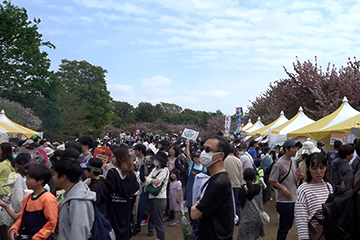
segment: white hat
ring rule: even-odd
[[[307,154],[309,155],[313,153],[318,153],[322,151],[316,147],[315,146],[313,142],[311,141],[305,141],[302,146],[302,148],[298,151],[300,155]]]
[[[53,155],[54,151],[54,150],[49,147],[45,147],[44,150],[47,156],[50,157]]]

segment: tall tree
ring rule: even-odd
[[[126,102],[112,100],[112,105],[114,116],[113,123],[115,127],[123,127],[129,124],[135,123],[136,122],[135,120],[134,107],[130,104]]]
[[[51,48],[56,48],[53,44],[47,41],[42,41],[42,35],[38,31],[38,26],[40,19],[34,17],[33,21],[28,20],[27,9],[15,6],[10,2],[4,1],[0,6],[0,96],[23,104],[27,107],[34,107],[37,99],[46,97],[50,92],[54,90],[54,79],[50,79],[51,73],[49,72],[50,62],[47,52],[40,50],[43,46]]]
[[[64,59],[60,64],[58,72],[56,73],[60,80],[63,91],[68,94],[74,94],[77,98],[75,105],[80,106],[84,106],[86,110],[85,113],[85,119],[83,123],[87,129],[83,134],[89,134],[95,137],[101,136],[105,127],[110,121],[112,110],[110,93],[107,89],[105,78],[106,70],[99,66],[95,66],[85,61],[71,61]],[[67,111],[66,105],[64,106],[65,113]]]

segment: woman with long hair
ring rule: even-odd
[[[0,144],[0,199],[4,196],[8,195],[10,193],[11,189],[10,187],[2,187],[7,184],[8,176],[9,178],[10,173],[14,171],[13,165],[12,148],[11,144],[7,142],[4,142]]]
[[[113,149],[112,164],[116,167],[110,169],[107,174],[106,181],[106,185],[110,194],[107,199],[106,210],[106,215],[110,222],[116,234],[116,239],[126,240],[131,238],[131,205],[133,201],[134,195],[139,188],[139,184],[137,181],[134,171],[134,165],[132,161],[127,148],[121,147]]]
[[[323,234],[322,221],[322,205],[333,191],[331,184],[324,181],[327,169],[327,161],[323,153],[311,153],[306,159],[306,180],[298,187],[295,205],[295,220],[298,233],[298,239],[309,239],[320,240],[325,239]]]
[[[257,207],[261,210],[263,210],[262,189],[261,184],[255,184],[257,174],[255,170],[251,168],[248,168],[244,170],[243,176],[245,183],[240,190],[239,197],[239,201],[240,205],[243,209],[241,218],[240,219],[240,224],[237,240],[252,240],[257,239],[265,236],[262,220],[261,219]],[[256,208],[255,203],[257,206]]]

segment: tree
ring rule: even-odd
[[[291,118],[298,112],[298,108],[302,106],[306,114],[312,119],[317,120],[333,112],[339,107],[344,96],[348,97],[350,105],[359,110],[360,84],[360,62],[354,58],[354,62],[349,59],[346,67],[337,68],[329,63],[325,72],[320,65],[319,68],[315,57],[315,64],[309,61],[301,63],[298,59],[293,65],[294,73],[289,71],[284,67],[286,73],[288,78],[276,80],[274,84],[270,84],[269,88],[252,102],[248,109],[250,117],[253,123],[259,115],[264,123],[267,124],[275,120],[283,109],[286,118]]]
[[[56,48],[53,44],[47,41],[42,41],[42,35],[38,31],[38,26],[40,19],[36,18],[32,21],[28,20],[27,12],[25,8],[20,8],[11,4],[11,2],[4,1],[0,8],[0,96],[21,103],[28,107],[34,107],[37,99],[47,97],[45,96],[53,93],[54,87],[52,79],[50,77],[51,73],[49,71],[50,61],[47,57],[48,55],[45,51],[41,51],[40,47]]]
[[[169,103],[161,102],[160,103],[162,108],[165,114],[173,114],[173,113],[177,114],[182,112],[182,107],[178,106],[179,105]]]
[[[85,108],[85,120],[83,123],[87,129],[83,134],[88,134],[96,137],[101,136],[105,126],[109,123],[111,118],[112,110],[110,93],[107,89],[105,78],[106,70],[99,66],[95,66],[85,61],[71,61],[64,59],[60,64],[58,72],[56,73],[59,78],[64,93],[69,94],[74,94],[77,100],[74,104],[79,107],[82,106]],[[68,111],[67,106],[63,106],[66,113]]]
[[[158,119],[161,119],[161,116],[163,116],[163,110],[160,104],[158,104],[155,106],[154,107],[151,103],[145,102],[140,102],[135,110],[135,117],[138,122],[153,122]]]
[[[42,124],[42,120],[37,116],[36,116],[31,108],[26,108],[24,107],[19,103],[0,98],[0,102],[1,108],[0,110],[4,110],[7,117],[13,121],[21,125],[31,129],[34,130],[38,130],[41,128]]]
[[[127,124],[131,124],[136,122],[135,120],[134,107],[130,104],[126,102],[118,101],[114,101],[114,100],[110,103],[112,103],[113,112],[115,117],[113,121],[114,126],[117,127],[123,127],[127,125]]]

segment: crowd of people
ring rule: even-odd
[[[64,143],[55,142],[51,143],[36,136],[23,140],[14,139],[0,144],[0,239],[90,239],[93,235],[94,220],[98,210],[110,223],[113,231],[110,237],[123,240],[129,239],[142,231],[142,227],[146,225],[148,237],[156,235],[158,240],[171,239],[171,235],[166,237],[165,222],[169,222],[169,227],[180,228],[181,218],[186,212],[193,231],[193,239],[233,239],[235,226],[239,226],[237,236],[237,240],[250,240],[265,237],[264,222],[261,216],[264,204],[275,199],[279,222],[277,240],[286,239],[294,220],[298,233],[298,239],[324,239],[322,223],[322,204],[326,202],[330,194],[354,185],[360,178],[359,163],[360,141],[355,140],[354,144],[344,144],[335,140],[334,149],[326,153],[323,148],[325,144],[320,141],[315,144],[309,140],[302,143],[288,139],[280,146],[274,146],[271,150],[267,144],[252,140],[247,144],[238,140],[231,141],[219,136],[212,136],[203,141],[191,141],[174,135],[170,137],[145,134],[131,138],[123,133],[119,139],[94,140],[88,136]],[[111,149],[111,154],[107,161],[94,155],[94,151],[98,146]],[[359,239],[360,233],[355,230],[349,239]],[[360,223],[358,214],[354,224]]]

